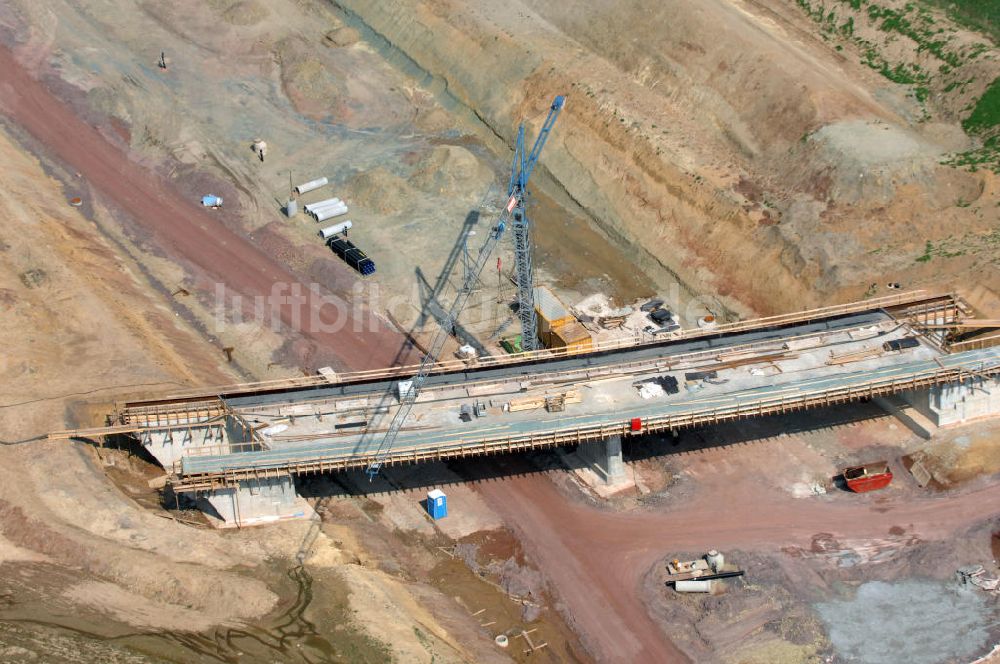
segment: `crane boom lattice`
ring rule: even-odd
[[[540,348],[537,330],[537,316],[534,305],[534,286],[530,224],[526,211],[527,183],[558,116],[565,103],[565,96],[557,96],[550,107],[548,115],[529,154],[525,157],[524,130],[523,123],[519,128],[509,188],[509,194],[516,199],[516,205],[512,213],[513,219],[512,227],[518,291],[518,315],[521,325],[521,348],[525,351],[534,351]]]
[[[537,350],[537,337],[533,299],[533,279],[531,263],[531,250],[528,219],[525,213],[525,199],[528,180],[557,117],[565,102],[564,96],[557,96],[551,105],[548,116],[529,155],[525,156],[523,123],[519,128],[506,206],[479,251],[473,264],[463,270],[463,280],[457,296],[440,325],[414,377],[397,383],[399,405],[366,471],[371,480],[376,476],[390,453],[396,438],[410,413],[424,383],[436,365],[442,350],[477,283],[486,264],[503,235],[508,221],[513,221],[516,263],[518,276],[518,298],[522,329],[522,342],[524,350]],[[525,321],[526,313],[530,320]]]
[[[478,281],[482,271],[502,236],[510,214],[506,209],[480,249],[472,268],[467,271],[457,296],[443,320],[419,366],[417,374],[410,380],[398,382],[400,404],[367,471],[370,477],[377,475],[384,460],[388,455],[397,436],[410,412],[422,386],[429,374],[433,371],[444,345],[452,334],[455,323],[464,308]]]

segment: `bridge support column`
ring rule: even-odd
[[[961,382],[938,385],[927,389],[904,393],[904,398],[920,412],[930,418],[938,426],[949,426],[980,418],[1000,415],[1000,377],[987,377],[973,376]]]
[[[237,486],[218,489],[206,496],[199,498],[199,507],[208,514],[221,519],[220,527],[239,527],[273,522],[283,520],[312,517],[313,511],[306,501],[297,494],[291,475],[267,478],[240,480]]]
[[[617,435],[601,441],[584,443],[579,446],[578,455],[608,484],[615,484],[626,479],[626,473],[622,455],[621,436]]]

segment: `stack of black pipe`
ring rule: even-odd
[[[333,252],[343,259],[349,265],[360,273],[365,276],[372,274],[376,271],[375,264],[367,255],[344,236],[338,235],[330,238],[327,242]]]

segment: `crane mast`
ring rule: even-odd
[[[547,119],[530,153],[525,156],[523,123],[519,128],[506,206],[479,251],[471,269],[466,270],[457,295],[435,335],[414,376],[396,383],[400,403],[366,471],[370,480],[377,476],[409,414],[426,379],[432,373],[442,350],[477,283],[486,264],[504,234],[508,221],[513,221],[515,241],[515,252],[519,284],[518,300],[522,326],[522,345],[529,337],[533,340],[531,349],[537,349],[537,337],[532,289],[533,285],[530,257],[530,242],[524,199],[527,193],[527,182],[556,119],[565,102],[565,96],[557,96],[551,105]],[[530,313],[529,327],[525,327],[525,302]]]
[[[521,348],[525,351],[534,351],[540,348],[537,330],[537,317],[534,305],[534,285],[530,231],[530,222],[526,211],[527,183],[558,116],[565,103],[565,96],[556,96],[550,108],[546,120],[529,154],[525,156],[524,125],[519,126],[508,193],[516,202],[512,212],[512,229],[518,292],[518,315],[521,326]]]

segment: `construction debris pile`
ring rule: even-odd
[[[1000,596],[1000,577],[989,577],[984,566],[978,564],[960,568],[956,571],[956,575],[959,582],[963,587],[971,588],[973,587]]]
[[[735,565],[725,563],[724,555],[716,550],[711,550],[701,558],[690,561],[682,561],[675,559],[668,562],[666,566],[668,574],[666,585],[673,587],[676,592],[683,593],[715,593],[720,588],[718,584],[722,579],[742,577],[745,573]]]

